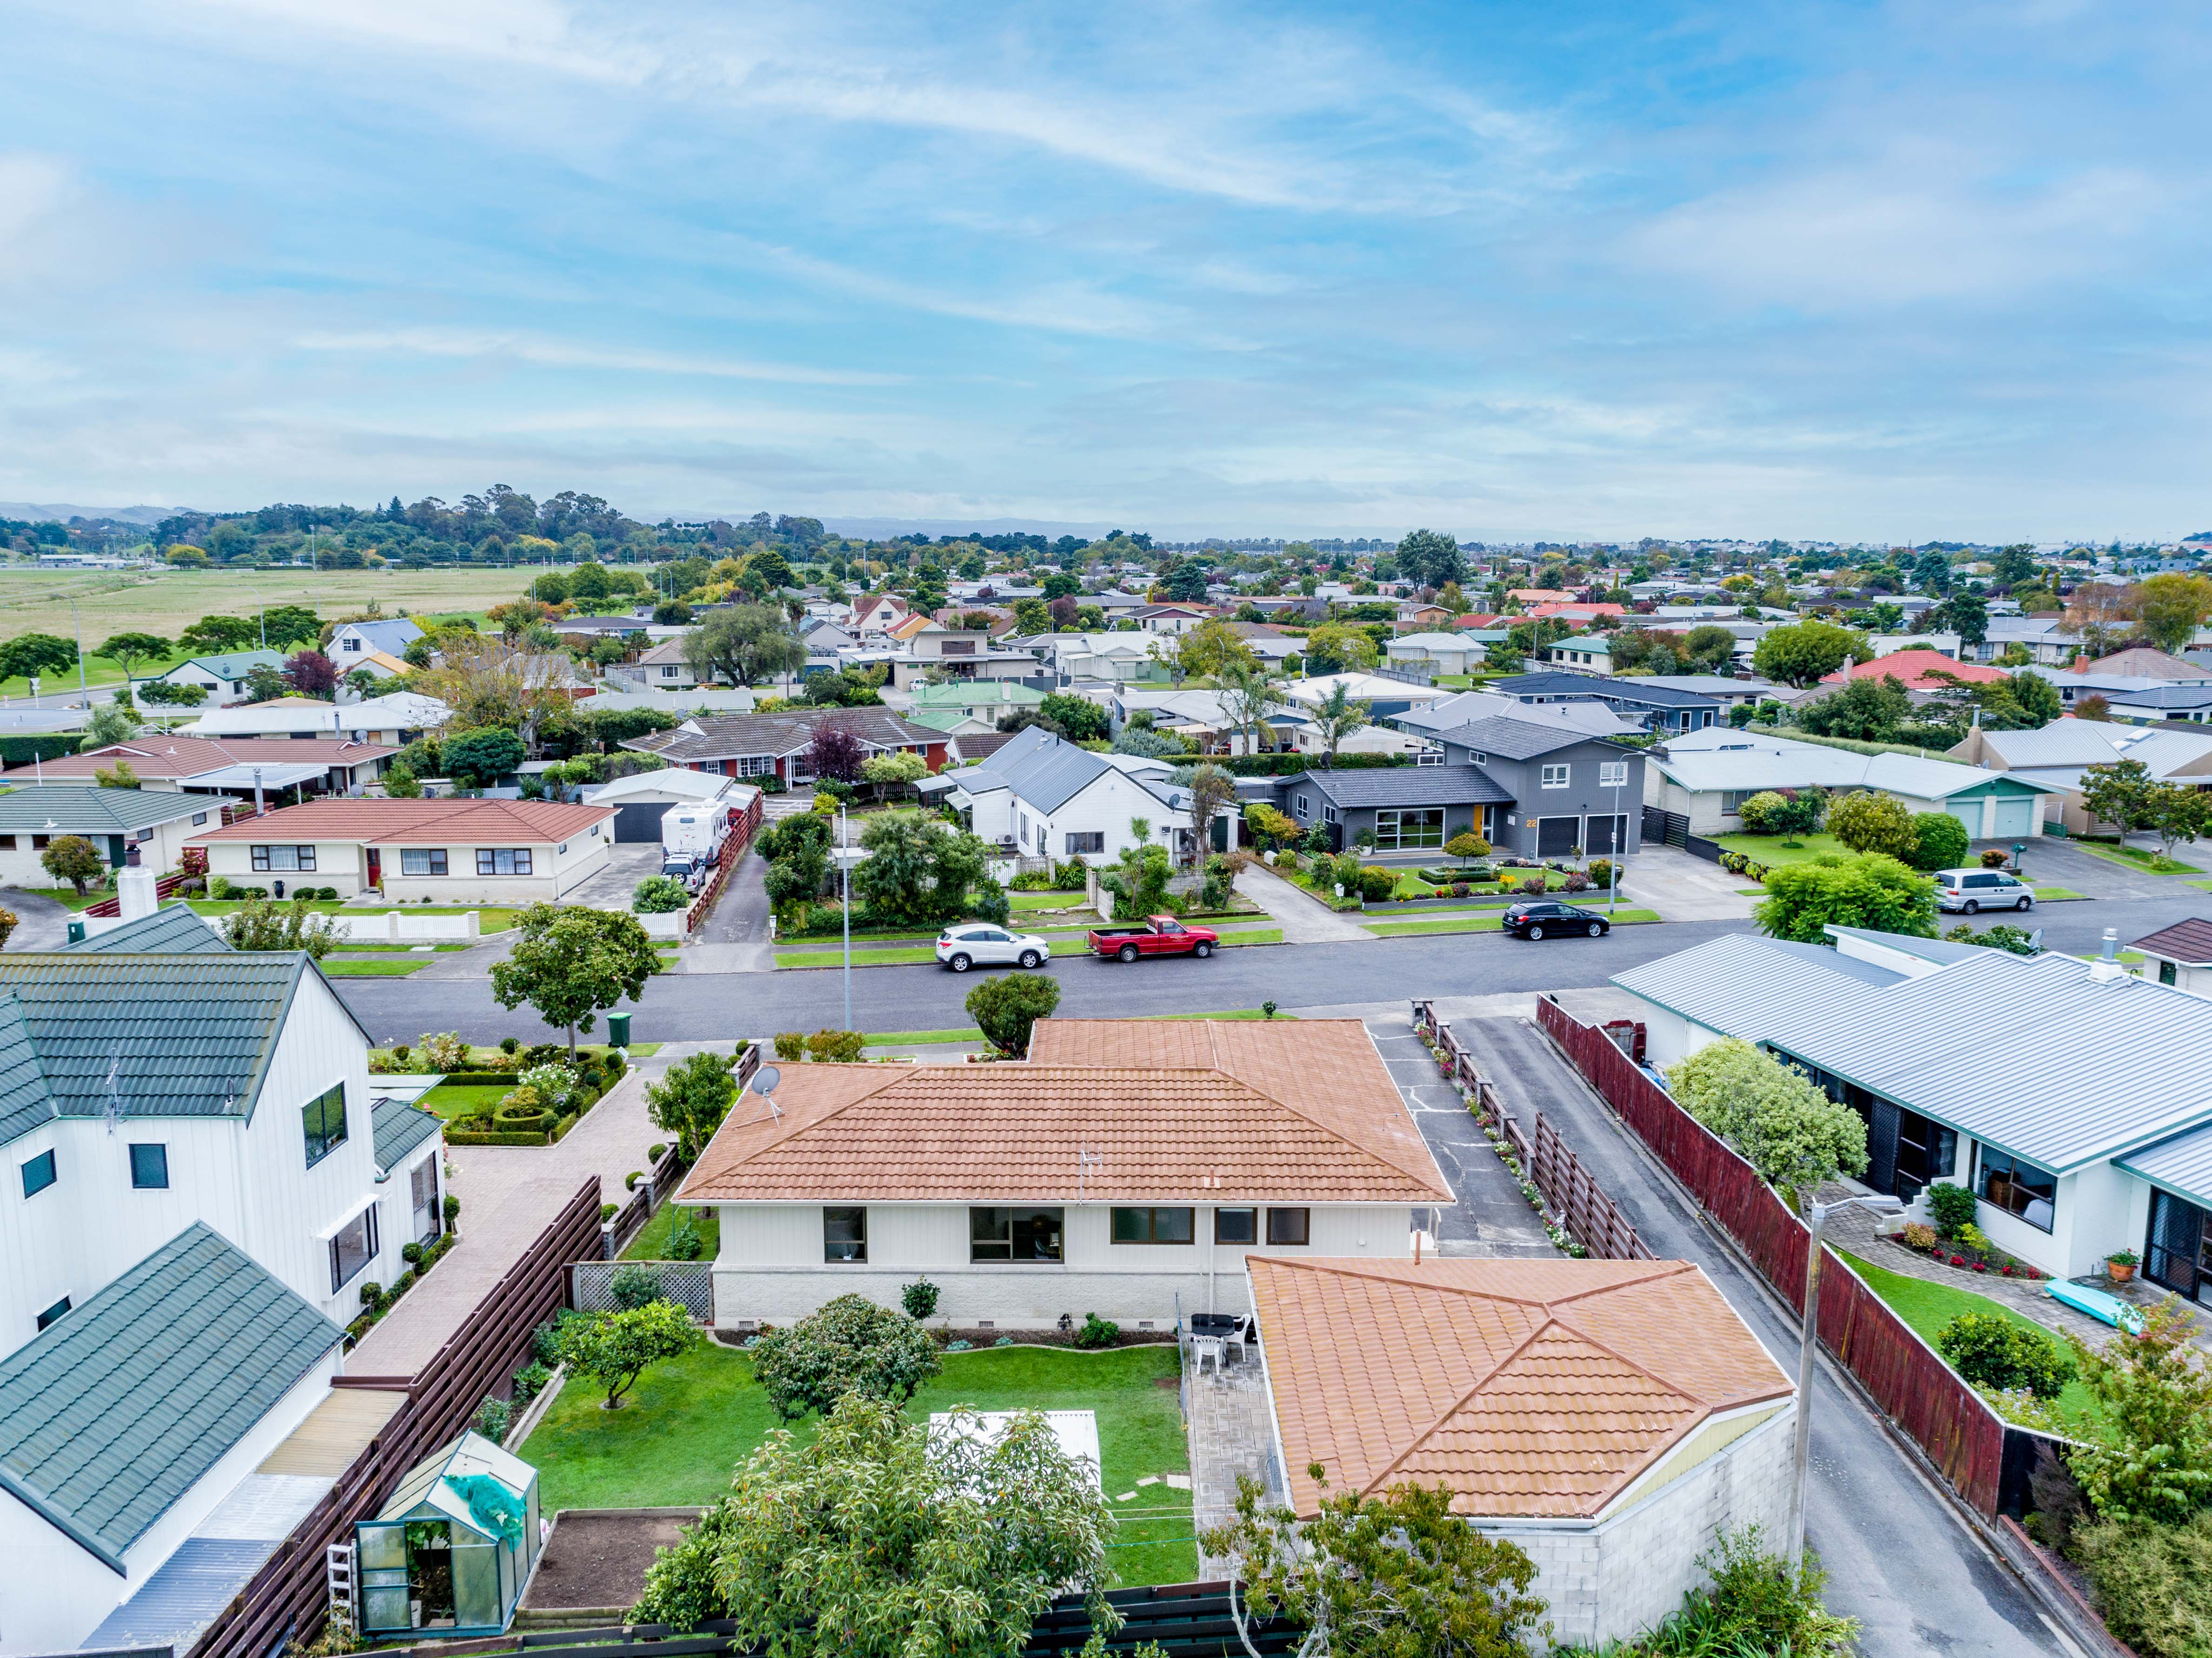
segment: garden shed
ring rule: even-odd
[[[370,1637],[404,1631],[434,1629],[457,1637],[504,1633],[538,1559],[542,1542],[536,1469],[471,1430],[457,1440],[415,1466],[377,1516],[356,1524],[356,1556],[362,1596],[361,1631]]]

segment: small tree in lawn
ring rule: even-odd
[[[647,1111],[657,1127],[677,1137],[681,1157],[686,1164],[694,1163],[734,1102],[739,1091],[733,1074],[737,1057],[702,1051],[670,1067],[660,1083],[646,1087]]]
[[[908,749],[870,755],[863,761],[860,774],[862,780],[873,786],[878,799],[882,799],[894,786],[914,784],[927,774],[927,764],[922,755]]]
[[[99,647],[97,653],[114,661],[125,670],[127,681],[135,681],[135,666],[139,663],[167,656],[172,647],[166,639],[143,632],[130,631],[113,635]]]
[[[501,777],[514,771],[524,762],[527,750],[520,737],[514,731],[502,726],[486,726],[455,732],[441,738],[439,762],[450,777],[480,786],[495,786]]]
[[[1241,1473],[1234,1521],[1206,1532],[1200,1540],[1208,1554],[1239,1563],[1231,1582],[1231,1616],[1244,1650],[1257,1658],[1254,1622],[1280,1616],[1303,1630],[1298,1658],[1521,1658],[1550,1631],[1540,1623],[1547,1603],[1528,1592],[1537,1569],[1516,1544],[1489,1539],[1451,1509],[1452,1492],[1444,1485],[1395,1484],[1380,1496],[1330,1491],[1321,1463],[1306,1471],[1323,1490],[1318,1515],[1301,1522],[1289,1507],[1265,1508],[1259,1483]]]
[[[1816,853],[1806,862],[1771,869],[1765,881],[1768,896],[1753,910],[1759,926],[1771,937],[1814,944],[1826,943],[1825,925],[1834,924],[1920,937],[1935,936],[1935,883],[1882,853],[1846,857],[1834,853]]]
[[[2136,826],[2146,821],[2155,783],[2143,761],[2125,759],[2086,768],[2081,784],[2084,804],[2092,817],[2117,824],[2123,846]]]
[[[1233,806],[1236,794],[1236,780],[1224,768],[1211,763],[1201,763],[1195,770],[1191,786],[1189,813],[1194,835],[1194,858],[1202,864],[1211,843],[1212,825],[1216,817]]]
[[[1059,981],[1048,976],[1024,975],[988,979],[977,985],[965,999],[964,1007],[988,1042],[1001,1054],[1018,1056],[1027,1053],[1036,1020],[1051,1016],[1061,995]]]
[[[1488,856],[1492,850],[1491,844],[1477,834],[1470,830],[1451,839],[1443,848],[1447,854],[1459,860],[1462,866]]]
[[[574,1060],[577,1031],[592,1029],[594,1013],[638,996],[659,964],[649,938],[633,914],[537,902],[523,911],[519,920],[519,939],[507,960],[493,964],[490,978],[495,999],[510,1011],[527,1002],[549,1024],[568,1030],[570,1057]]]
[[[793,1423],[816,1411],[827,1415],[846,1394],[855,1392],[901,1406],[942,1369],[937,1345],[914,1317],[883,1307],[858,1293],[835,1298],[808,1316],[762,1337],[751,1348],[754,1373],[781,1420]]]
[[[2212,823],[2212,798],[2197,789],[2160,782],[2148,791],[2142,806],[2142,822],[2159,838],[2160,859],[2171,859],[2177,841],[2194,841]]]
[[[1267,850],[1273,850],[1298,837],[1302,830],[1297,822],[1279,809],[1265,802],[1254,802],[1245,809],[1245,820],[1255,835],[1261,841]]]
[[[573,1373],[590,1377],[607,1389],[602,1409],[620,1409],[623,1396],[652,1363],[684,1356],[696,1345],[696,1335],[686,1309],[672,1301],[657,1300],[631,1309],[570,1319],[561,1326],[557,1341],[560,1360]]]
[[[71,884],[76,894],[82,896],[90,884],[105,878],[106,865],[89,839],[74,834],[55,836],[40,855],[40,862],[52,878]]]
[[[805,753],[813,775],[849,784],[860,781],[866,756],[866,746],[852,725],[846,720],[831,720],[817,729]]]
[[[1916,869],[1926,873],[1961,865],[1969,850],[1969,836],[1964,825],[1952,814],[1930,812],[1912,815],[1916,846],[1908,861]]]

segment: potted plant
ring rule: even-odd
[[[2106,1259],[2106,1269],[2109,1278],[2115,1283],[2124,1283],[2132,1279],[2140,1263],[2140,1256],[2132,1250],[2124,1250],[2111,1254]]]

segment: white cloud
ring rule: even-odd
[[[768,363],[684,353],[599,347],[523,334],[419,327],[346,331],[310,331],[291,342],[301,349],[369,355],[390,352],[461,359],[500,359],[547,367],[727,379],[813,386],[883,386],[898,384],[908,377],[888,374]]]

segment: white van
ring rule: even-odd
[[[2026,911],[2032,908],[2034,900],[2033,890],[2018,877],[1999,870],[1974,868],[1945,870],[1936,873],[1937,906],[1941,910],[1972,914],[1984,909],[2009,909]]]

